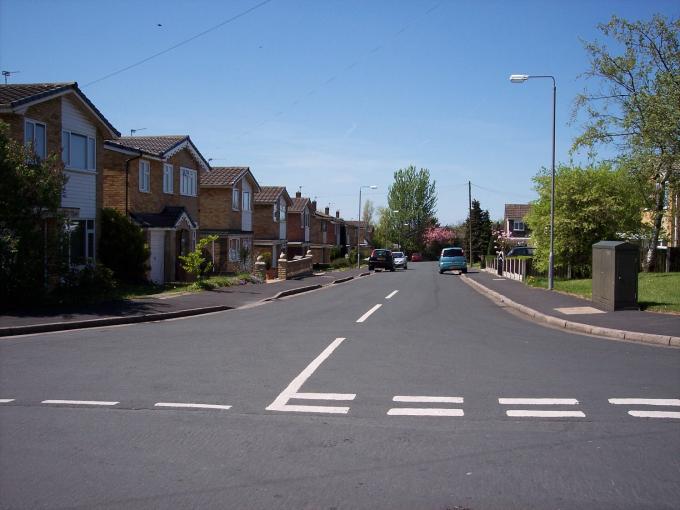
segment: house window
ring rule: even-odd
[[[243,201],[242,208],[243,211],[250,211],[250,192],[246,191],[243,191],[242,196]]]
[[[525,226],[523,221],[521,221],[515,220],[513,223],[513,231],[523,231],[525,230]]]
[[[309,227],[310,221],[310,217],[309,210],[307,209],[305,209],[303,213],[303,222],[302,227],[305,228]]]
[[[280,202],[279,213],[279,220],[282,222],[286,222],[287,214],[286,204],[283,198]]]
[[[278,201],[274,203],[273,208],[273,213],[272,218],[275,223],[279,221],[279,203]]]
[[[88,263],[93,262],[95,258],[95,220],[76,220],[67,223],[66,228],[68,235],[68,259],[70,265],[82,265]]]
[[[240,210],[239,209],[239,189],[237,188],[233,188],[232,197],[232,209],[236,211]]]
[[[180,168],[180,194],[186,196],[197,196],[197,173],[195,170],[184,168]]]
[[[240,261],[240,239],[236,238],[231,238],[233,239],[229,239],[229,261],[234,262]]]
[[[327,223],[325,222],[321,222],[321,231],[323,232],[327,232]]]
[[[26,120],[25,123],[25,145],[34,152],[37,157],[41,159],[46,159],[46,125],[42,123]]]
[[[141,192],[150,193],[150,164],[148,161],[140,160],[139,165],[139,191]]]
[[[169,194],[173,194],[173,165],[169,164],[164,164],[163,179],[163,192]]]
[[[62,159],[66,167],[71,169],[88,170],[96,170],[96,150],[95,146],[96,142],[94,138],[69,131],[62,131]]]

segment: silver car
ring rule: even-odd
[[[394,264],[395,269],[396,268],[402,268],[406,270],[407,268],[407,256],[402,252],[401,252],[396,251],[392,252]]]

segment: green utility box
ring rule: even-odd
[[[632,309],[639,309],[638,302],[638,293],[639,249],[636,245],[620,241],[600,241],[592,246],[592,301],[609,311]]]

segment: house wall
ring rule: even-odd
[[[232,188],[219,188],[201,187],[200,212],[200,218],[201,228],[208,229],[241,230],[241,212],[232,210]]]
[[[302,213],[289,213],[287,219],[287,235],[288,241],[304,241],[304,230],[302,227]]]
[[[258,204],[254,206],[253,221],[254,239],[274,240],[279,238],[279,223],[273,221],[273,205],[269,204]]]

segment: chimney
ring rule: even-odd
[[[338,219],[340,218],[340,214],[339,210],[336,210],[336,218]]]
[[[329,215],[329,207],[325,207],[325,214],[328,215]]]
[[[315,199],[314,201],[311,201],[311,207],[312,211],[316,211],[317,207],[317,203]]]
[[[295,196],[297,197],[295,198],[301,198],[301,191],[297,191]]]

